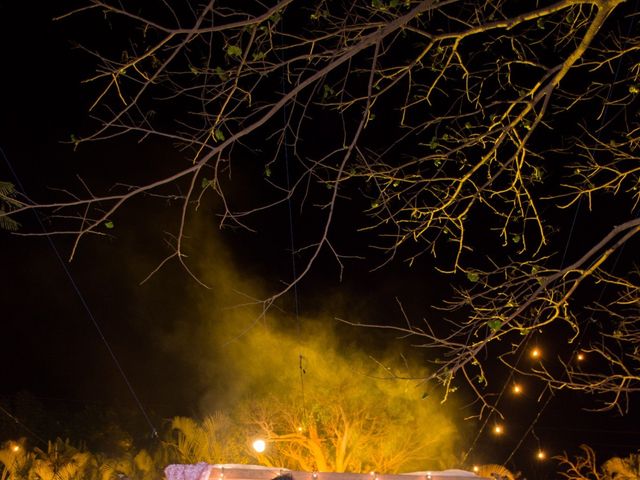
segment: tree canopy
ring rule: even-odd
[[[296,279],[264,301],[268,307],[307,275],[322,252],[331,252],[342,269],[346,254],[339,249],[341,229],[334,226],[341,211],[357,216],[373,249],[362,243],[359,254],[389,261],[431,262],[449,277],[455,293],[423,322],[409,317],[390,326],[430,349],[437,362],[428,377],[450,387],[455,378],[467,381],[485,405],[486,366],[497,358],[509,369],[544,380],[552,389],[569,388],[597,396],[601,407],[627,409],[628,395],[639,390],[640,334],[638,271],[631,256],[640,230],[638,176],[640,41],[636,34],[638,2],[620,0],[494,1],[439,0],[293,1],[168,1],[149,4],[88,0],[85,6],[58,20],[71,22],[81,18],[109,40],[87,39],[83,48],[97,60],[86,82],[97,91],[91,110],[97,128],[74,134],[69,140],[77,149],[90,142],[128,136],[175,149],[167,164],[157,170],[121,169],[116,185],[102,190],[82,181],[77,190],[57,190],[45,199],[3,194],[0,219],[6,227],[25,210],[36,210],[50,216],[51,232],[72,235],[71,258],[86,235],[112,233],[117,214],[139,195],[157,199],[161,209],[168,199],[181,205],[170,254],[158,267],[173,259],[190,269],[185,253],[186,227],[203,203],[219,205],[220,226],[251,228],[253,221],[288,201],[314,221],[313,240],[299,247],[301,263]],[[563,351],[530,369],[519,362],[542,328],[553,333]],[[247,195],[244,187],[258,184],[265,195]],[[579,362],[579,354],[590,356],[589,362]]]

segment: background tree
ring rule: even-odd
[[[640,466],[638,454],[632,454],[625,458],[614,457],[606,461],[599,467],[597,463],[596,455],[592,448],[586,445],[582,445],[581,449],[583,453],[570,458],[566,453],[559,457],[560,463],[563,468],[561,475],[568,480],[637,480],[640,476]]]
[[[303,404],[297,395],[272,396],[253,402],[244,415],[258,436],[265,439],[269,449],[263,454],[256,455],[256,459],[263,464],[305,471],[357,472],[364,473],[373,471],[394,473],[419,470],[424,468],[445,469],[457,463],[452,446],[454,425],[432,408],[417,408],[412,398],[392,397],[382,391],[376,392],[351,382],[343,383],[306,397]]]
[[[97,129],[71,136],[73,146],[126,134],[176,149],[176,158],[159,170],[145,167],[122,170],[113,189],[99,191],[83,180],[78,191],[64,190],[0,213],[5,222],[29,208],[50,214],[56,232],[74,235],[71,259],[84,236],[112,232],[120,210],[138,196],[181,202],[177,229],[169,239],[173,251],[157,268],[174,259],[188,269],[186,229],[200,204],[218,204],[222,226],[251,227],[252,219],[285,202],[297,203],[315,230],[300,252],[303,264],[296,279],[264,302],[267,307],[305,277],[321,254],[332,253],[340,269],[345,259],[337,223],[343,210],[363,214],[355,223],[369,232],[380,263],[400,258],[414,264],[430,254],[437,269],[450,275],[456,293],[444,305],[449,322],[413,322],[397,329],[429,348],[439,361],[427,377],[451,388],[457,378],[468,382],[486,407],[486,358],[498,358],[511,370],[543,379],[551,388],[568,388],[599,396],[605,408],[626,408],[628,395],[638,391],[638,281],[634,262],[617,257],[625,245],[636,246],[640,223],[637,208],[639,178],[637,165],[640,44],[634,30],[638,2],[617,0],[561,0],[553,2],[428,0],[213,2],[197,6],[177,1],[148,6],[93,0],[73,13],[92,25],[107,26],[110,38],[94,48],[89,38],[84,49],[96,57],[98,66],[87,82],[99,89],[90,113],[98,120]],[[520,358],[542,328],[552,332],[557,342],[576,346],[532,369],[521,367]],[[270,192],[247,199],[242,186],[264,185]],[[579,350],[593,357],[587,366],[574,361]],[[590,221],[589,232],[569,226]]]

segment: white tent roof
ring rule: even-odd
[[[405,474],[384,474],[374,473],[368,474],[321,472],[305,472],[254,465],[232,464],[208,464],[203,462],[196,464],[175,464],[167,466],[164,471],[168,480],[271,480],[280,476],[286,476],[294,480],[407,480],[407,476],[411,474],[413,480],[462,480],[481,479],[476,474],[462,470],[429,471],[413,472]]]

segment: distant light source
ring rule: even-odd
[[[540,358],[542,354],[541,350],[537,347],[536,347],[532,349],[530,354],[532,358],[536,359]]]
[[[479,472],[479,466],[475,465],[474,465],[472,469],[475,473]]]
[[[542,450],[538,450],[536,454],[536,458],[539,460],[544,460],[546,457],[546,453]]]
[[[514,384],[512,388],[512,392],[515,394],[519,394],[523,392],[521,385],[516,383],[517,384]]]
[[[13,452],[18,452],[20,450],[20,446],[16,444],[14,444],[11,448]]]
[[[493,429],[493,433],[497,435],[500,435],[504,433],[504,429],[502,425],[496,424]]]
[[[581,361],[585,360],[585,354],[583,352],[579,352],[576,357],[577,361]]]
[[[252,446],[254,450],[258,453],[263,453],[266,449],[266,442],[261,439],[257,439],[253,442]]]

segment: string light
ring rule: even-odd
[[[546,459],[546,454],[543,450],[539,449],[536,454],[536,458],[539,460],[543,460]]]
[[[494,434],[499,435],[500,435],[504,433],[504,428],[502,425],[498,424],[496,424],[493,429]]]
[[[521,385],[517,383],[515,383],[512,388],[512,392],[517,395],[521,393],[522,393],[523,390]]]
[[[540,349],[537,347],[535,347],[531,350],[530,355],[533,359],[537,359],[541,358],[542,353]]]
[[[12,447],[12,451],[14,452],[18,452],[20,450],[20,446],[16,444],[15,443]]]
[[[478,465],[474,465],[472,468],[472,469],[474,473],[478,473],[479,471],[480,470]]]
[[[580,362],[585,360],[585,354],[583,352],[579,352],[576,356],[576,360]]]

